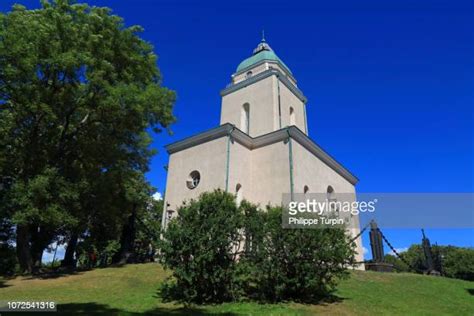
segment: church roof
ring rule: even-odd
[[[246,59],[239,64],[237,68],[236,72],[239,72],[256,64],[260,62],[265,60],[278,62],[285,70],[292,75],[292,73],[290,70],[276,54],[266,42],[263,37],[262,40],[259,44],[254,50],[252,56]]]
[[[223,137],[229,137],[232,133],[232,138],[250,150],[256,149],[282,141],[286,141],[290,137],[296,141],[324,163],[335,171],[353,185],[357,183],[359,179],[348,170],[325,151],[296,126],[291,126],[284,128],[262,135],[256,137],[252,137],[238,129],[232,124],[226,123],[220,126],[167,145],[165,147],[169,155],[194,146],[195,146]]]

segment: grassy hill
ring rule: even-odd
[[[320,314],[353,315],[383,314],[392,315],[474,315],[474,282],[410,274],[385,274],[370,272],[353,271],[350,279],[342,282],[336,294],[338,298],[335,302],[316,305],[307,305],[291,303],[280,304],[232,303],[184,309],[182,305],[170,303],[162,303],[157,293],[158,284],[168,275],[158,264],[143,264],[113,268],[99,269],[91,271],[45,279],[22,277],[9,280],[0,280],[0,300],[52,300],[59,303],[59,311],[64,313],[81,311],[89,314],[94,312],[108,314],[132,315],[143,313],[155,313],[161,315],[220,314],[233,315],[244,314],[261,315],[303,315]]]

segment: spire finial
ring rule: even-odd
[[[266,43],[264,30],[262,28],[262,37],[261,41],[258,45],[253,51],[253,53],[254,55],[262,51],[272,51],[272,50],[268,44]]]

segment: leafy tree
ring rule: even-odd
[[[450,246],[434,246],[439,249],[441,262],[442,266],[442,273],[448,277],[462,279],[470,281],[474,281],[474,249],[470,248],[466,248]]]
[[[164,239],[161,246],[162,261],[165,267],[173,269],[174,282],[169,282],[162,288],[163,296],[168,299],[175,299],[186,302],[203,303],[230,301],[235,297],[233,281],[237,263],[238,246],[241,240],[240,228],[242,223],[242,216],[235,203],[233,195],[218,190],[213,192],[202,194],[198,200],[192,200],[178,209],[178,216],[170,222],[164,234]]]
[[[43,1],[41,9],[31,10],[16,4],[8,14],[0,14],[0,177],[9,181],[10,185],[1,195],[0,214],[14,221],[16,228],[17,256],[22,270],[27,272],[39,267],[43,250],[58,234],[70,239],[66,257],[71,259],[78,239],[84,234],[101,233],[115,237],[137,205],[143,202],[133,183],[144,189],[146,185],[141,175],[148,170],[149,159],[154,152],[149,147],[151,140],[149,131],[157,132],[174,121],[172,109],[176,94],[161,86],[161,75],[156,65],[156,56],[151,45],[137,35],[143,30],[137,26],[125,27],[122,18],[112,14],[109,8],[90,7],[86,4],[72,4],[66,0],[56,0],[52,2]]]
[[[447,246],[433,245],[432,248],[433,261],[436,270],[440,272],[443,276],[473,281],[474,279],[474,249],[452,246]],[[427,269],[425,256],[421,245],[417,244],[413,244],[407,251],[401,254],[403,257],[411,266],[408,266],[398,258],[391,255],[386,255],[385,257],[387,262],[392,263],[398,271],[405,272],[423,273]]]
[[[386,254],[384,257],[385,262],[393,265],[395,272],[406,272],[410,271],[410,267],[396,256],[390,254]],[[404,253],[400,254],[403,255],[403,254]]]
[[[152,197],[151,197],[147,207],[140,213],[138,217],[137,230],[137,239],[151,243],[155,249],[159,247],[160,234],[161,230],[162,213],[164,208],[164,203],[163,199],[159,200],[156,200]]]

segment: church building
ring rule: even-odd
[[[172,217],[177,216],[177,210],[184,201],[197,198],[201,193],[219,188],[235,194],[238,203],[243,199],[259,204],[263,207],[267,205],[282,205],[284,194],[326,193],[334,197],[339,193],[351,194],[355,197],[355,186],[358,180],[355,176],[308,137],[308,124],[306,116],[307,99],[297,85],[297,81],[289,68],[275,53],[264,38],[256,48],[251,56],[240,63],[231,78],[231,83],[221,91],[222,100],[220,126],[189,137],[166,146],[169,156],[169,160],[163,217],[164,228]],[[363,261],[361,240],[359,236],[356,241],[358,255],[356,257],[357,261]],[[359,232],[358,216],[356,228],[349,233],[355,237]]]

